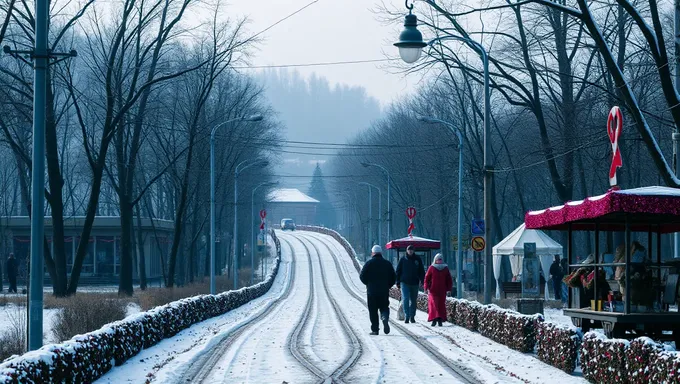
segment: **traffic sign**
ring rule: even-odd
[[[466,236],[465,235],[462,239],[462,249],[466,250],[471,248],[470,247],[470,237]],[[458,251],[458,240],[456,235],[452,235],[451,238],[451,244],[454,251]]]
[[[474,235],[485,235],[485,223],[484,219],[473,219],[471,225],[471,234]]]
[[[471,246],[474,251],[480,252],[484,250],[486,245],[485,239],[484,238],[480,236],[476,236],[471,239]]]

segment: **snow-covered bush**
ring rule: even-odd
[[[513,311],[506,310],[503,326],[504,334],[504,344],[510,348],[526,353],[533,352],[536,342],[536,337],[539,325],[544,322],[543,316],[539,314],[533,315],[526,315],[517,313]]]
[[[626,369],[626,350],[630,344],[627,340],[617,339],[607,339],[603,334],[592,332],[588,332],[583,339],[580,352],[580,363],[584,377],[590,381],[596,383],[610,384],[627,383],[628,373]]]
[[[472,331],[477,331],[478,327],[478,315],[483,306],[479,303],[465,300],[460,300],[456,307],[454,322],[458,325],[466,328]]]
[[[272,232],[277,250],[277,256],[273,270],[264,281],[256,285],[215,295],[201,295],[176,301],[148,311],[129,316],[123,320],[108,324],[96,331],[74,337],[70,340],[60,344],[47,345],[36,351],[12,358],[0,364],[0,383],[38,383],[91,382],[102,376],[114,365],[120,365],[144,349],[153,346],[161,340],[172,336],[196,323],[227,312],[265,294],[271,287],[280,265],[280,243]]]
[[[680,383],[680,353],[676,352],[664,351],[655,355],[653,359],[651,359],[650,365],[650,369],[652,372],[649,383],[678,384]]]
[[[646,337],[642,337],[636,339],[631,342],[629,347],[626,351],[626,366],[629,383],[634,384],[645,384],[658,381],[652,380],[653,366],[656,365],[656,360],[659,353],[663,352],[663,346]]]
[[[505,337],[506,333],[504,329],[506,316],[505,315],[505,310],[495,305],[488,305],[480,308],[478,312],[478,325],[477,327],[480,334],[497,342],[505,344]]]
[[[455,314],[457,309],[457,305],[459,302],[459,300],[454,298],[447,298],[446,305],[447,317],[447,321],[451,323],[455,323]]]
[[[539,322],[537,326],[537,355],[540,360],[570,374],[575,370],[578,353],[581,343],[581,334],[578,328],[571,326],[564,326],[546,322]]]

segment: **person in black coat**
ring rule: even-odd
[[[9,288],[8,292],[13,293],[11,292],[17,293],[17,285],[18,263],[15,258],[13,253],[9,253],[9,258],[6,263],[6,267],[9,284]]]
[[[390,330],[389,323],[389,290],[395,284],[396,278],[394,269],[391,263],[383,258],[381,253],[382,251],[381,246],[375,245],[372,249],[371,259],[365,263],[360,273],[361,282],[367,286],[367,303],[371,325],[371,335],[379,335],[379,320],[378,311],[383,323],[384,334],[389,334]]]
[[[549,272],[552,278],[552,284],[553,284],[555,300],[561,300],[562,286],[562,280],[564,277],[564,273],[561,264],[559,255],[555,255],[554,260],[550,268]]]
[[[416,312],[419,287],[423,284],[425,275],[425,269],[421,258],[415,254],[415,248],[410,244],[407,248],[406,257],[402,257],[399,261],[396,271],[396,285],[401,289],[403,305],[405,317],[405,323],[415,323],[415,316]]]

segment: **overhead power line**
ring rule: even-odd
[[[359,64],[374,63],[393,61],[397,59],[384,58],[382,59],[374,59],[356,60],[340,61],[326,62],[308,63],[288,64],[268,65],[246,66],[236,66],[232,68],[236,69],[258,69],[281,68],[288,68],[309,67],[330,66]]]

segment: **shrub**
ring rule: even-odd
[[[473,302],[465,300],[461,300],[456,307],[455,324],[466,328],[472,331],[477,331],[478,327],[478,314],[482,307],[482,305],[477,302]]]
[[[651,364],[651,369],[652,371],[650,383],[679,384],[680,382],[680,353],[664,351],[657,354],[656,355]]]
[[[601,383],[610,383],[614,384],[623,383],[627,383],[626,356],[626,350],[629,346],[629,342],[625,340],[615,339],[607,339],[604,335],[593,332],[589,332],[584,336],[580,352],[580,361],[584,377],[592,382]]]
[[[21,354],[25,351],[26,341],[26,335],[27,331],[26,326],[26,308],[14,305],[9,305],[4,309],[8,316],[8,326],[1,330],[0,331],[0,362],[12,356]]]
[[[570,374],[575,370],[578,352],[581,342],[581,334],[578,328],[570,326],[562,326],[547,322],[539,322],[537,328],[537,355],[540,360]]]
[[[127,303],[117,298],[107,297],[103,298],[91,295],[84,295],[76,294],[76,295],[66,298],[60,300],[62,308],[56,315],[53,330],[54,337],[58,341],[68,340],[75,335],[84,334],[92,330],[101,328],[104,325],[122,319],[126,316],[126,309]]]
[[[652,379],[653,368],[657,355],[663,351],[663,347],[659,344],[655,343],[652,339],[645,337],[635,339],[631,342],[629,347],[626,351],[626,370],[629,376],[629,382],[632,384],[645,384],[656,381]]]

